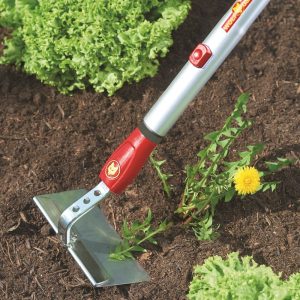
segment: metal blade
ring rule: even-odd
[[[135,260],[129,259],[122,261],[114,261],[109,258],[110,252],[121,242],[121,238],[109,223],[101,211],[99,207],[95,206],[94,208],[75,223],[72,228],[72,233],[78,238],[67,248],[93,285],[98,287],[103,286],[108,286],[126,284],[140,282],[149,280],[149,276],[145,271]],[[33,199],[55,231],[58,232],[58,225],[59,219],[63,211],[88,192],[86,189],[77,190],[45,195],[36,196]]]

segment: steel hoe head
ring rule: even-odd
[[[94,206],[84,216],[76,221],[71,229],[71,242],[67,244],[67,248],[93,285],[97,287],[117,285],[133,283],[149,280],[149,277],[142,267],[133,259],[129,259],[122,261],[116,261],[109,258],[110,252],[121,242],[121,238],[109,223],[98,206]],[[37,196],[33,199],[55,231],[59,232],[58,226],[62,213],[87,194],[86,190],[82,189],[52,194]]]

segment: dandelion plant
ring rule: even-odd
[[[253,167],[249,167],[247,166],[239,169],[234,176],[234,179],[235,189],[239,195],[243,195],[252,194],[258,191],[260,187],[260,175],[257,169]]]
[[[211,239],[216,235],[213,230],[213,224],[212,219],[214,215],[217,204],[221,201],[230,202],[236,194],[243,196],[254,193],[260,190],[265,191],[269,189],[274,190],[278,182],[263,182],[263,177],[272,173],[291,163],[291,161],[285,158],[279,158],[274,162],[265,162],[267,171],[259,171],[254,166],[254,162],[258,154],[260,154],[264,148],[264,144],[259,144],[247,146],[247,150],[238,153],[239,159],[235,161],[226,161],[231,147],[234,142],[241,134],[246,129],[252,125],[251,121],[244,119],[243,114],[246,113],[249,94],[242,94],[237,101],[234,110],[225,122],[224,126],[219,130],[208,134],[205,138],[210,144],[198,153],[198,162],[194,165],[186,167],[186,184],[179,208],[176,210],[185,218],[185,223],[191,225],[197,238],[203,240]]]

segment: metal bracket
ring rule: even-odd
[[[109,189],[104,182],[100,182],[99,184],[79,199],[70,206],[64,210],[59,219],[58,226],[58,233],[64,245],[68,247],[72,246],[73,239],[77,237],[72,237],[71,232],[72,227],[77,221],[91,210],[98,203],[107,197],[110,193]]]

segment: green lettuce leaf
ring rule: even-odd
[[[219,256],[210,257],[201,265],[196,266],[194,272],[194,276],[190,284],[189,291],[187,296],[189,300],[252,300],[300,300],[299,286],[300,282],[300,273],[292,275],[288,281],[281,280],[279,275],[275,274],[270,267],[263,265],[258,265],[249,255],[240,259],[238,253],[235,252],[228,255],[228,259],[224,260]]]
[[[140,0],[136,1],[128,0],[89,0],[83,1],[75,0],[71,1],[61,0],[0,0],[0,26],[7,27],[12,31],[12,35],[3,42],[5,46],[3,55],[0,59],[0,63],[20,65],[28,74],[35,74],[41,81],[58,88],[62,93],[67,93],[76,89],[83,89],[91,85],[98,92],[107,91],[110,95],[123,86],[125,82],[137,82],[146,77],[155,75],[159,65],[159,58],[165,56],[173,42],[171,34],[185,19],[190,8],[190,0]]]

